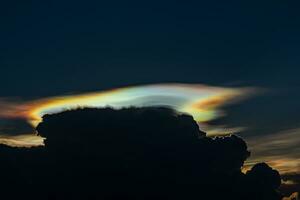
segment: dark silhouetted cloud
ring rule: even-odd
[[[57,114],[45,115],[42,122],[36,127],[39,135],[46,138],[44,147],[25,149],[15,149],[7,147],[2,147],[1,155],[2,163],[1,170],[7,172],[1,183],[8,193],[2,194],[14,199],[31,197],[33,199],[105,199],[204,199],[245,199],[278,200],[282,197],[277,191],[280,185],[280,176],[278,172],[264,163],[257,164],[245,174],[240,171],[250,154],[245,143],[242,138],[232,135],[222,137],[208,138],[204,132],[200,131],[197,123],[192,116],[177,112],[169,108],[157,107],[140,108],[130,107],[117,110],[112,108],[87,108],[67,111]],[[22,193],[12,193],[15,188],[19,189]]]

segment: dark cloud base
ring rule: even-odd
[[[288,174],[282,175],[283,184],[281,185],[280,190],[285,196],[289,195],[295,191],[300,191],[300,174],[296,173],[290,173],[292,174]]]
[[[234,135],[224,137],[208,138],[205,133],[200,131],[198,126],[191,116],[179,113],[167,108],[127,108],[116,110],[110,108],[98,109],[85,108],[42,117],[44,121],[38,125],[37,130],[40,136],[47,138],[45,142],[46,146],[28,149],[17,149],[1,146],[0,156],[2,176],[0,182],[1,194],[4,199],[67,199],[221,199],[278,200],[282,198],[278,191],[281,181],[279,173],[264,163],[259,163],[245,174],[240,171],[244,162],[250,155],[245,142],[240,138]]]

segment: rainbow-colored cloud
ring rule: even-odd
[[[253,93],[254,88],[230,88],[218,87],[196,84],[177,84],[159,84],[140,86],[126,87],[105,91],[82,94],[53,97],[35,100],[27,102],[16,102],[0,101],[0,120],[17,119],[26,120],[34,129],[41,121],[43,115],[57,113],[66,110],[81,107],[103,107],[110,106],[116,108],[135,106],[139,107],[144,106],[166,106],[171,107],[179,111],[191,114],[200,125],[200,127],[210,135],[224,134],[224,126],[209,126],[206,122],[210,121],[225,115],[221,109],[224,105],[234,103]],[[17,135],[12,136],[2,131],[0,134],[0,142],[12,146],[30,146],[43,145],[43,138],[41,138],[34,133]],[[236,130],[241,129],[238,127],[227,128],[227,126],[226,131]]]

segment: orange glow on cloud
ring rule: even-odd
[[[53,97],[40,99],[27,102],[14,102],[0,101],[0,119],[24,119],[35,128],[41,121],[43,115],[56,113],[71,109],[75,109],[79,107],[104,107],[109,106],[117,108],[132,106],[169,106],[179,111],[191,114],[200,125],[210,135],[217,135],[225,132],[221,125],[215,128],[204,124],[226,114],[220,109],[224,105],[235,102],[253,93],[254,89],[248,88],[231,88],[215,87],[197,84],[156,84],[141,86],[127,87],[105,91],[82,94]],[[33,139],[33,133],[27,136],[9,136],[5,133],[0,133],[0,143],[15,146],[29,146],[42,145],[42,139]],[[240,130],[240,127],[232,127],[231,130]],[[30,140],[34,140],[31,144]]]

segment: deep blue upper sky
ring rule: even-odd
[[[191,2],[181,1],[146,2],[110,1],[8,1],[0,3],[1,27],[0,36],[0,97],[9,97],[34,98],[45,96],[61,95],[67,93],[99,90],[129,85],[168,82],[202,83],[211,85],[250,86],[269,88],[271,93],[242,105],[230,109],[231,114],[228,120],[243,124],[238,116],[243,115],[243,120],[248,120],[247,124],[253,124],[275,129],[282,127],[296,127],[299,123],[298,116],[300,95],[298,93],[300,85],[299,73],[300,55],[300,24],[299,3],[295,1],[239,1],[235,2],[221,1],[197,1]]]
[[[7,1],[1,3],[0,60],[1,73],[0,86],[1,96],[45,96],[61,94],[67,92],[96,90],[134,84],[161,82],[196,82],[220,85],[228,84],[257,85],[283,87],[299,87],[300,39],[300,23],[299,4],[295,1],[239,1],[235,2],[219,1],[205,1],[183,2],[167,1],[160,2],[96,1]]]

